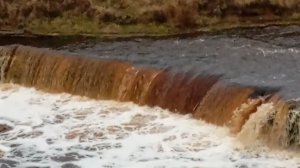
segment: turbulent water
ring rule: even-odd
[[[277,95],[275,90],[268,88],[264,88],[227,84],[217,76],[186,73],[179,72],[175,73],[169,70],[136,67],[128,62],[112,60],[107,60],[78,56],[76,56],[48,50],[22,46],[6,46],[0,48],[1,67],[1,81],[4,83],[14,83],[36,88],[44,91],[57,93],[66,92],[71,94],[85,96],[96,99],[105,100],[116,100],[126,102],[130,101],[140,105],[158,106],[176,113],[186,114],[190,114],[194,117],[221,126],[228,125],[233,131],[240,130],[249,118],[251,114],[255,113],[262,104],[271,104],[273,109],[265,115],[265,120],[270,117],[270,122],[256,123],[259,137],[269,143],[273,145],[284,147],[294,146],[298,147],[299,127],[294,125],[289,129],[290,121],[288,117],[289,113],[293,110],[297,111],[297,107],[292,106]],[[297,119],[299,115],[295,115]],[[266,134],[270,136],[263,136]]]
[[[232,83],[237,83],[245,85],[252,85],[270,87],[277,87],[281,88],[281,95],[287,98],[298,98],[300,94],[300,58],[300,26],[277,27],[273,27],[231,30],[214,34],[203,34],[195,37],[185,38],[160,39],[156,40],[150,39],[138,39],[122,41],[111,41],[103,42],[88,40],[77,43],[61,46],[62,47],[54,46],[61,50],[98,58],[126,60],[132,62],[136,65],[162,68],[169,67],[178,71],[190,71],[198,73],[200,72],[223,75],[223,79]],[[18,40],[19,43],[24,40]],[[33,45],[38,44],[29,43]]]
[[[19,45],[0,46],[0,77],[3,103],[1,132],[3,157],[2,161],[4,165],[24,167],[39,163],[38,167],[50,165],[69,167],[77,165],[85,167],[89,164],[107,167],[147,166],[185,167],[221,167],[260,167],[272,166],[299,167],[297,154],[284,151],[298,151],[300,146],[300,105],[298,99],[299,95],[299,46],[297,45],[298,27],[286,27],[272,35],[277,29],[268,28],[262,29],[258,32],[244,31],[225,34],[204,35],[189,39],[177,39],[155,40],[138,39],[126,41],[102,42],[91,42],[65,46],[58,49],[70,52],[62,52]],[[17,84],[60,95],[53,95],[18,86],[14,86],[8,83]],[[16,106],[10,101],[21,101],[20,105]],[[279,154],[263,146],[280,151]],[[239,144],[243,144],[247,148],[242,148]],[[87,97],[72,97],[76,95]],[[280,39],[269,38],[276,36]],[[23,114],[17,115],[21,110]]]
[[[265,168],[270,167],[286,167],[291,168],[300,166],[300,160],[295,153],[280,151],[272,151],[259,143],[253,143],[245,147],[240,142],[240,137],[230,134],[228,129],[208,124],[200,120],[195,120],[189,115],[182,116],[157,107],[153,108],[137,106],[131,103],[123,103],[112,101],[98,101],[66,94],[50,94],[10,84],[1,84],[0,89],[0,124],[7,124],[13,129],[0,135],[0,148],[2,155],[0,161],[1,167],[91,167],[137,167],[196,167],[203,168],[222,167],[226,168],[239,167],[243,168],[258,167]]]

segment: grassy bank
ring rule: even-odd
[[[24,32],[29,32],[34,34],[53,35],[89,35],[93,36],[110,35],[136,35],[140,34],[153,35],[159,35],[183,33],[189,32],[218,30],[237,27],[264,26],[270,24],[300,24],[300,0],[267,0],[263,1],[259,0],[137,0],[37,0],[0,0],[0,30]]]

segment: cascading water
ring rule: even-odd
[[[273,91],[256,87],[234,85],[225,83],[216,75],[195,75],[188,73],[175,73],[168,70],[163,70],[147,68],[138,68],[124,61],[104,60],[79,56],[73,56],[44,49],[22,46],[6,46],[0,48],[0,57],[1,83],[14,83],[36,88],[45,91],[59,93],[64,92],[96,99],[126,101],[131,101],[140,105],[157,106],[175,112],[185,114],[191,114],[195,117],[216,125],[227,126],[242,139],[245,141],[260,139],[264,141],[271,146],[286,147],[298,147],[300,143],[299,139],[299,112],[298,107],[294,107],[282,99]]]

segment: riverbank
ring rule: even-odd
[[[125,37],[156,37],[198,33],[199,32],[208,32],[241,27],[261,27],[271,25],[282,25],[299,24],[300,20],[299,3],[295,0],[290,0],[282,2],[278,1],[263,2],[234,0],[224,2],[216,0],[206,2],[203,0],[190,0],[186,1],[178,0],[156,1],[143,0],[138,2],[131,0],[115,1],[117,2],[107,0],[103,1],[95,0],[61,0],[47,1],[49,0],[28,1],[12,0],[8,2],[7,0],[0,0],[0,34],[6,34],[28,36],[83,36],[108,38]]]

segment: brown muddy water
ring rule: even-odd
[[[107,40],[103,41],[81,37],[75,37],[71,38],[67,37],[60,38],[54,37],[37,37],[33,38],[19,37],[0,37],[0,45],[15,44],[23,44],[32,46],[52,48],[81,55],[107,59],[125,60],[143,67],[169,68],[175,71],[212,74],[217,75],[223,75],[223,79],[232,83],[279,88],[281,88],[281,94],[287,98],[298,98],[300,94],[300,74],[300,26],[290,26],[284,27],[270,26],[272,27],[245,29],[236,29],[214,33],[202,33],[198,35],[193,35],[161,39],[139,38],[127,39]]]
[[[63,166],[81,165],[81,167],[101,165],[111,167],[125,167],[129,165],[160,166],[168,167],[167,161],[190,167],[201,163],[208,167],[224,165],[224,167],[264,167],[274,160],[284,167],[299,166],[300,162],[296,155],[287,154],[276,156],[268,149],[263,148],[263,154],[257,157],[260,147],[248,151],[249,156],[240,163],[231,157],[243,159],[249,148],[243,149],[236,146],[236,139],[248,145],[260,140],[272,147],[273,145],[296,150],[299,146],[299,108],[297,104],[288,104],[272,92],[278,89],[285,99],[299,99],[300,66],[300,27],[295,26],[287,27],[271,27],[252,29],[238,29],[215,33],[201,34],[194,36],[158,39],[142,38],[110,40],[103,41],[84,38],[47,38],[3,37],[0,41],[2,45],[15,44],[22,44],[59,50],[64,53],[22,46],[0,47],[1,90],[0,95],[0,122],[9,129],[0,140],[0,149],[5,157],[0,162],[11,167],[17,165],[28,166],[33,165],[48,166],[52,164]],[[3,83],[13,83],[59,94],[53,95],[22,87]],[[107,147],[88,150],[86,146],[101,145],[103,139]],[[164,111],[157,107],[184,114],[191,114],[184,117]],[[206,143],[213,145],[200,145],[202,149],[198,150],[193,142]],[[141,107],[128,103],[128,100],[139,105],[158,106],[153,108]],[[217,153],[221,155],[212,158],[223,162],[216,163],[208,158]],[[74,97],[76,95],[102,100],[97,101],[80,97]],[[216,127],[203,122],[202,120],[221,126],[227,127]],[[208,134],[209,139],[201,138],[200,134]],[[187,143],[180,150],[177,143]],[[143,130],[145,123],[149,123],[149,129]],[[26,161],[33,156],[35,157],[26,165]],[[138,125],[132,129],[127,127],[133,125]],[[103,100],[116,100],[121,102],[106,101]],[[145,155],[144,149],[151,153]],[[204,158],[198,154],[201,150]],[[73,95],[62,94],[63,91]],[[159,127],[151,127],[157,123]],[[179,167],[174,163],[172,167]],[[232,134],[228,133],[228,127]],[[17,114],[22,111],[22,115]],[[111,135],[115,136],[103,138]]]

